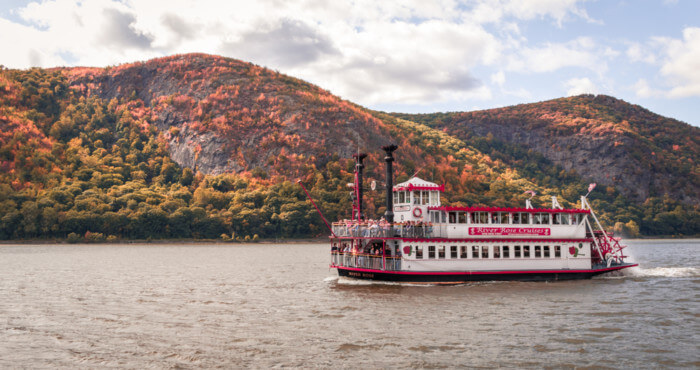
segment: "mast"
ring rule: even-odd
[[[354,157],[356,161],[355,170],[355,180],[354,189],[356,202],[353,205],[353,219],[360,221],[364,220],[363,209],[363,190],[362,186],[363,180],[363,170],[364,166],[363,161],[367,156],[366,154],[357,152],[359,153],[353,155],[353,159]]]
[[[384,159],[386,163],[386,204],[385,219],[390,224],[394,223],[393,202],[393,173],[392,164],[394,160],[393,156],[393,152],[399,147],[395,144],[392,144],[381,147],[386,152],[386,156]]]

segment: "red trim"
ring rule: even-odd
[[[463,242],[478,242],[482,243],[486,242],[490,243],[519,242],[534,242],[563,243],[577,243],[592,242],[592,239],[549,239],[545,238],[537,239],[505,238],[500,239],[486,238],[457,239],[439,238],[431,239],[413,238],[404,238],[403,241],[413,243],[419,242],[422,243],[427,243],[431,242],[438,243]]]
[[[331,267],[350,271],[367,272],[403,275],[487,275],[510,274],[537,274],[546,273],[550,274],[557,273],[581,273],[606,272],[618,270],[630,267],[635,267],[639,264],[635,264],[631,265],[619,266],[600,269],[574,270],[515,270],[493,271],[451,271],[392,271],[345,267],[339,266],[331,266]]]
[[[503,238],[499,239],[487,238],[458,239],[438,238],[431,239],[421,238],[382,237],[365,237],[345,236],[335,237],[329,236],[329,239],[344,240],[400,240],[413,243],[418,242],[422,242],[426,243],[431,242],[473,242],[485,243],[521,242],[542,242],[565,243],[578,243],[593,242],[593,239],[550,239],[546,238],[534,239],[510,238]]]
[[[541,208],[535,209],[507,207],[471,207],[449,206],[440,206],[438,207],[428,207],[429,210],[452,211],[470,211],[468,212],[477,211],[502,212],[516,212],[539,213],[567,213],[576,214],[580,213],[585,214],[589,214],[591,210],[577,209],[545,209]]]
[[[421,190],[436,191],[445,192],[445,187],[443,183],[443,185],[435,186],[417,186],[412,184],[408,184],[408,186],[395,187],[394,186],[393,191],[404,191]]]

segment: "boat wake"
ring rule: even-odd
[[[700,269],[693,267],[663,267],[649,268],[633,267],[624,272],[626,276],[635,277],[671,277],[675,278],[682,277],[700,277]]]

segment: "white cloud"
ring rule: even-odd
[[[70,65],[105,66],[179,53],[200,52],[219,54],[260,64],[315,83],[341,96],[362,104],[429,102],[492,98],[492,91],[483,83],[489,81],[507,92],[505,72],[485,73],[480,77],[474,71],[485,67],[516,71],[545,73],[567,66],[589,68],[599,60],[595,57],[596,47],[590,39],[580,38],[566,44],[548,44],[544,47],[518,50],[528,42],[521,34],[519,21],[545,18],[559,24],[571,17],[589,19],[579,0],[483,0],[466,4],[452,0],[388,2],[368,0],[326,2],[318,0],[279,1],[275,0],[148,0],[49,0],[30,4],[16,12],[27,25],[0,19],[0,34],[14,37],[0,37],[1,63],[11,67]],[[486,29],[497,23],[497,34]],[[525,64],[518,66],[518,59],[525,59]],[[503,66],[508,59],[514,67]]]
[[[656,91],[651,87],[646,79],[640,78],[632,87],[637,97],[643,98],[647,98],[660,95],[658,91]]]
[[[491,75],[491,82],[500,86],[503,86],[505,83],[505,74],[502,70],[498,72]]]
[[[583,18],[589,21],[593,21],[588,15],[586,11],[578,6],[581,0],[483,0],[478,2],[469,16],[480,23],[497,22],[507,17],[512,17],[522,20],[530,20],[538,18],[550,18],[554,20],[557,25],[561,26],[564,20],[569,17],[578,17]]]
[[[667,82],[673,86],[668,93],[669,97],[678,98],[700,96],[700,28],[692,27],[688,27],[683,30],[683,40],[671,39],[665,39],[661,40],[666,46],[666,53],[661,70],[661,74],[667,78]]]
[[[647,47],[639,43],[633,43],[626,49],[626,55],[631,61],[636,62],[642,62],[650,64],[654,64],[656,61],[656,57],[652,51]]]
[[[597,50],[595,42],[591,39],[586,37],[581,37],[565,43],[548,43],[541,47],[529,48],[522,48],[519,54],[511,55],[508,62],[508,69],[512,71],[525,72],[534,72],[539,73],[550,72],[567,67],[576,67],[589,69],[593,71],[602,72],[607,69],[607,64],[599,56],[605,53]]]
[[[595,85],[589,78],[585,77],[586,78],[574,78],[570,79],[565,82],[565,86],[567,89],[567,96],[570,96],[584,94],[597,94],[598,90]]]

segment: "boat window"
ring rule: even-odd
[[[446,212],[441,212],[442,218],[442,223],[446,223],[446,219],[447,215]]]
[[[533,214],[533,224],[549,224],[548,214],[542,213],[537,213]],[[547,216],[546,218],[544,217]]]
[[[481,251],[481,258],[489,258],[489,255],[488,246],[482,246]]]
[[[474,224],[487,224],[488,222],[488,212],[472,212],[471,215],[471,222]]]
[[[479,247],[477,246],[472,246],[472,258],[479,258]]]
[[[493,258],[500,258],[500,246],[493,246]]]
[[[458,258],[457,250],[457,246],[451,246],[450,249],[450,258],[454,259]]]
[[[509,214],[506,212],[495,212],[493,213],[492,214],[491,223],[494,224],[509,224]]]
[[[569,214],[558,213],[553,215],[552,223],[556,225],[568,225],[569,223]]]
[[[435,257],[435,246],[428,246],[428,259],[434,259]]]
[[[423,247],[421,246],[416,246],[416,259],[423,259]]]
[[[421,204],[426,205],[429,203],[429,192],[427,191],[421,191]]]
[[[522,247],[523,251],[523,258],[530,258],[530,247],[527,245],[525,245]]]
[[[449,223],[453,224],[456,223],[457,217],[457,213],[455,212],[449,212]]]
[[[534,257],[536,258],[540,258],[542,257],[541,252],[541,246],[537,245],[535,246],[534,247]]]
[[[445,258],[445,246],[442,246],[438,247],[438,258],[443,259]]]
[[[503,258],[510,258],[509,253],[509,246],[503,246],[502,248],[502,252]]]
[[[542,213],[542,224],[550,224],[550,214],[548,213]]]
[[[399,204],[400,203],[399,200],[399,192],[394,192],[393,195],[394,202],[395,204]]]
[[[413,199],[413,204],[420,204],[420,191],[413,191],[415,192],[411,192]]]
[[[460,258],[466,259],[467,257],[468,259],[467,250],[467,246],[461,246],[460,249]]]
[[[430,194],[430,204],[433,205],[439,205],[439,192],[435,191],[431,191]]]
[[[528,224],[529,222],[529,213],[521,212],[516,212],[518,213],[513,213],[513,224]]]
[[[521,247],[519,245],[515,245],[517,246],[514,246],[514,258],[520,258],[521,256]]]
[[[467,222],[467,213],[465,212],[458,212],[457,215],[458,219],[458,223],[462,224],[466,224]]]
[[[396,203],[406,203],[406,193],[404,191],[400,191],[399,193],[398,191],[398,202]]]
[[[557,258],[561,258],[561,247],[559,246],[554,246],[554,257]]]
[[[548,246],[543,246],[543,257],[545,258],[549,258],[550,256],[550,247]]]
[[[583,221],[584,214],[573,214],[571,218],[572,222],[572,224],[577,225],[582,223]]]

